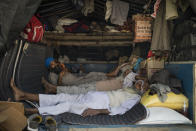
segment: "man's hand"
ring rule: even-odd
[[[85,110],[82,114],[83,117],[90,116],[92,116],[100,114],[100,111],[95,109],[91,109],[89,108]]]
[[[100,114],[109,114],[110,112],[106,109],[93,109],[89,108],[85,110],[82,114],[83,117],[90,116],[92,116]]]
[[[62,79],[66,72],[65,71],[61,71],[58,78],[58,85],[62,85]]]
[[[59,75],[61,77],[63,77],[65,74],[64,70],[63,72],[62,70]]]
[[[122,68],[130,63],[125,63],[119,66],[113,71],[109,73],[106,74],[107,77],[116,77],[121,68]]]
[[[62,70],[62,71],[67,72],[69,72],[68,68],[63,64],[61,62],[60,66]]]

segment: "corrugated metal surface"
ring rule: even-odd
[[[75,7],[71,0],[55,0],[57,1],[51,0],[46,0],[42,2],[37,12],[38,13],[42,16],[47,17],[55,15],[62,16],[64,16],[68,18],[77,18],[81,17],[81,13],[80,10],[78,10],[76,6]],[[129,16],[131,16],[133,14],[139,13],[143,13],[145,9],[144,8],[143,9],[144,5],[148,4],[149,1],[151,1],[150,4],[149,8],[146,13],[151,13],[153,12],[154,4],[156,0],[121,0],[122,1],[129,3],[129,8],[130,8],[129,12]],[[95,9],[94,13],[96,18],[104,20],[105,16],[105,12],[106,8],[105,4],[107,0],[94,0],[94,9]]]

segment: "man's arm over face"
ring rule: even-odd
[[[107,77],[116,77],[117,76],[119,71],[121,71],[119,70],[130,63],[125,63],[119,66],[113,71],[109,73],[106,74]]]
[[[62,85],[62,79],[65,74],[65,71],[61,71],[58,78],[58,85]]]
[[[62,79],[64,75],[68,72],[69,72],[67,67],[63,64],[61,62],[60,66],[62,69],[62,70],[59,75],[58,81],[58,85],[62,85]]]

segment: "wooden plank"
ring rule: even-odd
[[[132,40],[131,36],[75,36],[77,35],[69,36],[54,35],[52,36],[44,36],[45,39],[52,40],[63,40],[68,41],[75,40],[73,41],[79,40],[83,40],[81,41],[89,40],[87,41],[92,40],[104,41],[107,40]]]
[[[84,61],[82,62],[78,61],[72,61],[68,62],[65,62],[65,64],[118,64],[118,61]]]
[[[118,40],[123,39],[121,40],[125,39],[132,40],[131,37],[132,36],[111,36],[113,35],[109,36],[105,35],[103,36],[103,40],[116,40],[116,39]]]
[[[79,46],[129,46],[133,44],[133,37],[132,33],[119,33],[103,32],[85,33],[66,33],[50,32],[46,32],[42,41],[42,43],[44,43],[50,45],[57,45],[72,46],[70,45]]]
[[[49,40],[42,40],[42,43],[50,45],[55,45],[59,46],[57,45],[70,46],[130,46],[134,43],[131,41],[59,41],[55,40],[57,41]]]
[[[47,31],[49,32],[46,32],[45,31],[44,36],[53,36],[57,35],[64,36],[95,36],[93,35],[100,36],[112,35],[115,36],[133,36],[133,33],[129,32],[125,33],[126,32],[98,32],[84,33],[60,33],[56,31],[51,32]]]
[[[101,34],[105,36],[107,35],[111,35],[115,36],[118,35],[123,36],[124,35],[129,36],[133,36],[133,33],[131,32],[103,32],[103,34]]]

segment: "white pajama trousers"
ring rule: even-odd
[[[57,115],[62,113],[67,112],[73,113],[81,115],[84,111],[84,110],[88,108],[97,109],[109,109],[109,98],[106,92],[95,92],[91,91],[93,92],[89,92],[86,94],[63,94],[65,93],[54,95],[50,95],[40,94],[39,97],[40,108],[38,108],[40,114],[51,115]]]

